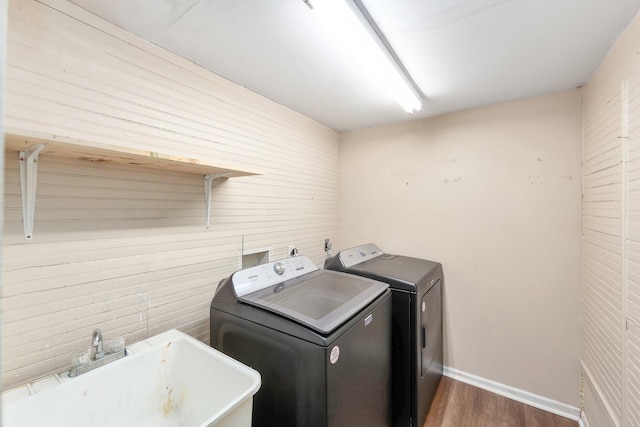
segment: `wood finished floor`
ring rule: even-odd
[[[426,421],[423,427],[578,427],[577,421],[573,421],[515,401],[473,386],[452,379],[444,376],[440,383]]]

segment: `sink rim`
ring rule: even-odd
[[[155,351],[163,351],[162,347],[174,342],[183,341],[202,351],[217,361],[226,365],[224,369],[231,368],[248,378],[249,386],[228,402],[216,410],[199,425],[206,426],[215,421],[219,421],[244,403],[247,398],[252,398],[261,386],[261,377],[258,372],[225,354],[182,332],[176,329],[172,329],[126,347],[127,356],[83,374],[75,377],[68,377],[68,369],[32,382],[6,391],[2,393],[2,423],[12,422],[21,422],[20,418],[11,420],[10,416],[17,411],[18,417],[21,411],[26,411],[22,407],[31,403],[35,409],[39,404],[45,404],[47,397],[59,392],[61,387],[82,387],[93,382],[96,376],[100,377],[105,375],[105,370],[117,369],[119,365],[129,363],[147,353]],[[50,381],[52,385],[37,391],[30,385],[43,382]],[[67,392],[72,393],[77,390],[72,390]],[[57,383],[52,382],[53,377]]]

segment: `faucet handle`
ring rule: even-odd
[[[124,336],[120,336],[106,341],[106,352],[111,353],[116,353],[121,351],[125,349],[125,338]]]
[[[76,352],[72,356],[72,360],[71,364],[72,368],[76,368],[84,366],[91,363],[92,353],[92,347],[86,347]]]

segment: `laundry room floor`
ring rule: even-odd
[[[487,391],[443,376],[428,415],[423,427],[574,427],[578,426],[577,421],[573,421]]]

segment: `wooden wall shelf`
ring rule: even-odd
[[[211,199],[212,182],[216,179],[258,175],[262,174],[261,172],[233,167],[208,160],[189,158],[156,152],[97,143],[77,142],[67,138],[60,140],[53,136],[49,138],[43,137],[29,137],[8,133],[5,137],[5,150],[20,152],[20,172],[24,229],[25,239],[30,240],[33,234],[33,224],[35,213],[35,200],[37,176],[37,161],[40,153],[53,156],[76,159],[96,163],[107,163],[162,170],[204,175],[205,195],[205,225],[208,229],[210,225]]]
[[[70,138],[58,139],[53,135],[50,139],[43,137],[28,137],[12,134],[5,134],[5,150],[22,151],[40,144],[48,144],[42,154],[54,156],[84,160],[96,163],[108,163],[128,165],[132,166],[204,175],[225,173],[229,177],[237,177],[255,175],[261,175],[261,172],[236,167],[209,160],[189,158],[166,154],[157,152],[84,141],[73,142]]]

